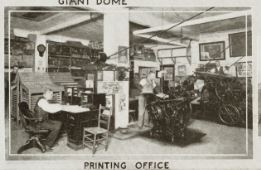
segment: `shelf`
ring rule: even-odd
[[[50,57],[57,58],[61,58],[59,57],[65,58],[69,58],[70,60],[71,56],[64,55],[60,55],[54,54],[56,55],[48,54],[49,55],[48,58]]]
[[[68,67],[70,66],[64,66],[60,67],[56,66],[50,66],[49,64],[48,69],[50,68],[51,69],[59,69],[57,68],[62,69],[64,68],[69,69]]]
[[[71,56],[71,59],[85,59],[82,57],[75,57]]]
[[[83,68],[81,67],[75,66],[71,66],[72,67],[69,69],[80,70]]]
[[[83,76],[72,76],[74,80],[75,79],[83,79],[85,77]]]
[[[90,60],[90,58],[86,58],[78,57],[71,57],[71,59],[79,59],[86,60]]]
[[[90,58],[74,57],[61,55],[57,55],[53,56],[55,55],[51,55],[47,58],[61,58],[74,59],[88,60],[90,60]]]
[[[97,53],[102,50],[95,49],[91,49],[93,48],[86,46],[80,44],[82,43],[69,44],[49,41],[48,47],[50,48],[48,55],[49,60],[48,63],[50,69],[56,69],[60,68],[61,69],[65,68],[66,69],[75,71],[82,70],[82,67],[87,65],[90,63],[91,59],[93,56],[97,56]],[[62,65],[62,67],[59,67],[56,65]],[[64,53],[65,55],[61,54]]]

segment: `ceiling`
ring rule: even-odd
[[[219,32],[227,30],[245,28],[246,26],[251,27],[252,25],[251,18],[252,17],[248,16],[247,22],[245,16],[241,16],[243,17],[238,17],[220,21],[216,21],[199,24],[192,25],[181,27],[170,29],[169,31],[165,32],[161,30],[155,31],[151,31],[147,34],[152,35],[156,35],[163,38],[168,39],[184,39],[184,38],[197,40],[199,37],[200,33]]]
[[[192,31],[196,33],[204,33],[213,32],[218,30],[219,31],[223,31],[233,29],[245,28],[246,26],[246,20],[245,16],[241,16],[243,17],[238,17],[225,20],[222,20],[222,22],[218,21],[210,22],[202,24],[199,24],[191,26],[184,27],[184,29],[188,28]],[[247,25],[251,27],[252,23],[251,21],[251,17],[249,16],[248,15],[247,24]]]
[[[48,35],[58,35],[76,38],[89,40],[94,41],[98,41],[102,42],[103,40],[103,18],[104,17],[100,16],[93,19],[83,22],[79,24],[73,25],[73,26],[58,30],[54,32],[48,33]]]
[[[134,15],[138,15],[141,19],[143,15],[144,17],[144,13],[148,13],[156,18],[151,22],[155,22],[155,20],[161,21],[156,24],[158,25],[162,25],[170,23],[177,23],[192,17],[198,14],[206,11],[209,10],[208,12],[201,14],[194,18],[192,19],[197,19],[207,17],[225,14],[228,13],[235,11],[241,11],[248,10],[251,8],[245,7],[213,7],[215,8],[209,7],[176,7],[164,8],[154,7],[156,8],[150,7],[138,7],[140,8],[134,7],[135,8],[130,8],[131,10],[130,16]],[[145,22],[147,21],[143,21],[143,23]]]
[[[17,28],[30,31],[35,31],[47,35],[58,35],[81,39],[97,41],[103,41],[103,16],[102,12],[89,12],[91,9],[71,7],[66,8],[56,7],[21,7],[19,8],[12,8],[12,10],[19,10],[21,11],[11,13],[11,28]],[[130,17],[130,39],[131,43],[143,42],[150,43],[159,43],[154,40],[148,40],[145,38],[133,35],[134,31],[146,29],[181,22],[188,19],[194,20],[227,14],[237,11],[242,11],[249,10],[249,8],[241,7],[236,8],[232,7],[224,8],[216,7],[206,12],[202,13],[210,8],[205,7],[185,8],[176,7],[178,8],[142,8],[130,8],[129,19]],[[166,31],[158,30],[149,32],[149,35],[156,35],[159,37],[164,39],[183,38],[187,36],[194,36],[200,33],[213,31],[240,28],[245,26],[245,17],[238,17],[229,20],[225,20],[192,25],[188,26],[180,27]],[[251,20],[249,20],[247,25],[251,26]],[[78,11],[76,12],[65,12],[70,11]],[[7,20],[7,12],[5,17]],[[6,26],[6,30],[8,30]]]
[[[162,8],[164,9],[158,8],[158,11],[146,8],[141,9],[139,8],[132,10],[137,11],[143,10],[145,13],[149,13],[157,19],[152,20],[153,22],[160,18],[158,25],[147,29],[140,30],[135,32],[134,35],[144,37],[144,36],[151,37],[155,39],[163,38],[165,40],[161,42],[167,42],[172,43],[179,46],[182,45],[187,46],[186,44],[182,44],[184,40],[199,40],[200,33],[217,32],[234,29],[241,29],[246,27],[246,14],[248,15],[247,22],[247,26],[250,27],[252,26],[251,20],[251,16],[249,13],[250,8],[239,8]],[[142,12],[138,13],[141,19]],[[134,11],[131,15],[137,15]],[[137,17],[133,17],[131,18],[137,19]]]
[[[13,13],[12,16],[15,17],[24,19],[38,22],[42,21],[57,14],[58,13],[52,12],[54,13],[38,12],[29,12],[31,13],[25,12],[15,12],[17,13]]]

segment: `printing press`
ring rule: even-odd
[[[204,86],[201,92],[201,105],[204,110],[203,112],[209,112],[206,114],[213,114],[209,115],[216,118],[218,122],[231,126],[244,126],[248,125],[248,127],[252,127],[251,121],[252,119],[252,91],[251,86],[249,80],[246,82],[245,78],[232,77],[227,75],[218,74],[207,72],[196,72],[196,78],[204,80]],[[246,122],[246,116],[249,123]],[[216,109],[219,112],[215,112]]]
[[[150,136],[153,137],[164,138],[169,140],[173,143],[178,139],[184,139],[186,130],[189,123],[190,117],[190,104],[191,100],[195,98],[193,93],[190,93],[186,87],[183,82],[182,86],[178,86],[174,88],[172,88],[168,91],[168,95],[163,96],[161,95],[155,95],[157,96],[155,101],[151,103],[146,107],[149,113],[153,126],[150,132]]]

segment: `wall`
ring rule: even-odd
[[[160,63],[158,62],[148,61],[138,60],[134,60],[134,73],[139,73],[139,67],[153,67],[157,69],[155,70],[159,70],[160,68]]]
[[[208,62],[209,61],[200,61],[199,58],[199,44],[202,43],[206,43],[220,41],[224,41],[226,50],[225,51],[225,60],[219,60],[221,65],[224,66],[229,66],[241,58],[243,56],[239,57],[230,57],[230,48],[227,48],[229,45],[229,34],[241,32],[243,32],[246,30],[244,29],[236,29],[232,30],[229,30],[220,32],[208,33],[200,34],[199,39],[201,41],[197,42],[194,42],[192,45],[192,66],[194,70],[198,65],[199,64],[204,64]],[[242,58],[239,62],[253,61],[252,60],[252,56]],[[235,76],[235,68],[233,65],[230,69],[231,73]]]
[[[174,61],[172,59],[168,58],[163,58],[166,57],[177,57],[175,63],[175,75],[179,76],[178,73],[178,67],[181,66],[185,65],[186,67],[186,71],[187,75],[188,75],[192,74],[192,70],[193,71],[188,59],[186,56],[191,54],[189,53],[187,53],[187,49],[185,48],[179,48],[175,49],[176,47],[172,48],[174,49],[163,49],[159,50],[157,54],[159,58],[163,57],[162,60],[162,64],[165,65],[173,65],[174,63]]]
[[[80,42],[84,45],[88,46],[89,42],[89,40],[80,39],[76,38],[69,37],[57,35],[42,35],[38,34],[38,32],[14,28],[14,34],[15,36],[24,37],[28,37],[29,34],[31,39],[35,42],[35,51],[34,68],[30,69],[33,71],[40,72],[44,72],[47,70],[48,64],[48,45],[46,42],[47,40],[59,42],[75,41],[79,41]],[[40,57],[38,51],[37,52],[37,47],[39,44],[43,44],[47,47],[43,57]]]
[[[221,65],[224,66],[229,66],[239,59],[241,57],[230,57],[230,49],[228,48],[229,42],[229,34],[246,31],[244,30],[246,29],[236,29],[232,30],[228,30],[219,32],[203,33],[199,35],[199,41],[192,41],[191,44],[191,65],[189,64],[187,59],[185,58],[178,58],[176,61],[176,66],[183,65],[185,64],[187,69],[187,74],[193,74],[193,73],[200,63],[201,64],[205,64],[209,61],[200,61],[199,54],[199,44],[202,43],[206,43],[220,41],[225,41],[225,49],[226,47],[225,54],[225,60],[219,60]],[[171,50],[166,50],[166,51],[159,53],[158,57],[159,56],[171,56]],[[174,49],[172,53],[173,56],[178,56],[182,54],[181,49]],[[252,56],[248,56],[241,59],[240,62],[252,61]],[[169,59],[164,59],[162,64],[173,64],[173,62]],[[235,76],[235,68],[236,67],[232,66],[230,72],[232,74]],[[183,54],[186,55],[186,51],[183,51]],[[177,66],[176,68],[176,73],[177,71]]]
[[[41,35],[37,35],[36,42],[36,47],[37,47],[38,44],[44,44],[47,48],[45,54],[44,52],[44,57],[39,57],[39,52],[38,54],[37,48],[36,48],[35,57],[35,71],[45,72],[47,70],[48,64],[48,43],[45,41],[49,40],[52,41],[66,43],[64,42],[71,41],[76,41],[80,42],[84,45],[88,46],[89,42],[89,40],[80,39],[63,36],[55,35],[47,35],[49,36]]]

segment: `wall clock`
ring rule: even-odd
[[[44,51],[45,53],[46,48],[43,44],[39,44],[37,47],[38,53],[39,51],[39,56],[42,57],[43,57]]]

